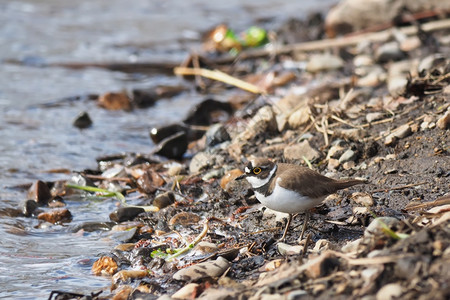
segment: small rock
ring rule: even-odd
[[[301,142],[300,143],[289,146],[287,146],[284,150],[284,157],[288,160],[303,160],[305,156],[305,158],[310,161],[314,161],[316,159],[320,157],[320,153],[316,150],[310,146],[309,141],[305,140]]]
[[[378,120],[382,119],[384,117],[384,113],[380,112],[372,112],[374,113],[369,113],[366,115],[366,119],[368,123],[371,123]]]
[[[153,106],[157,100],[157,96],[156,92],[152,89],[145,90],[143,89],[133,89],[132,92],[132,103],[136,106],[134,107],[143,108],[147,108]]]
[[[192,224],[196,224],[202,219],[198,215],[193,213],[187,212],[180,212],[172,217],[169,222],[169,226],[178,226],[176,225],[187,226]]]
[[[441,53],[435,53],[433,54],[428,56],[421,60],[419,64],[417,69],[419,73],[429,72],[437,66],[441,64],[445,64],[447,59],[447,57]]]
[[[306,275],[311,278],[314,279],[321,277],[326,276],[332,271],[340,264],[338,259],[333,252],[325,251],[318,257],[311,260],[307,262]]]
[[[125,300],[129,299],[130,296],[133,291],[133,287],[132,287],[129,285],[121,285],[114,291],[115,293],[113,298],[110,299],[115,300]]]
[[[384,228],[381,222],[388,226],[391,229],[396,226],[401,222],[397,219],[393,217],[380,217],[378,218],[373,220],[365,230],[364,233],[364,237],[368,237],[376,235],[380,235],[384,234]]]
[[[281,243],[281,242],[277,244],[277,247],[280,254],[284,256],[292,255],[296,255],[300,254],[303,250],[304,247],[299,245],[296,245],[294,246],[283,243]]]
[[[206,133],[206,143],[208,147],[212,147],[216,145],[230,140],[230,136],[226,129],[224,125],[219,123],[220,124],[215,124],[210,127]]]
[[[374,204],[374,202],[372,197],[370,194],[362,192],[356,192],[351,195],[351,200],[353,200],[356,204],[360,205],[369,206],[373,206]]]
[[[135,243],[123,243],[121,244],[120,244],[114,247],[115,250],[118,250],[127,252],[133,250],[135,247]]]
[[[73,127],[74,126],[80,129],[84,129],[90,127],[92,124],[93,123],[88,113],[86,112],[81,112],[76,118],[73,123]]]
[[[330,158],[328,161],[327,169],[331,171],[334,170],[336,170],[339,166],[340,165],[339,160],[334,158]]]
[[[246,130],[237,136],[237,139],[241,141],[246,141],[254,137],[259,134],[266,132],[278,132],[278,127],[275,114],[273,110],[270,106],[265,106],[260,108],[256,114],[252,118],[248,124]]]
[[[356,252],[358,250],[359,246],[361,243],[362,239],[358,239],[356,240],[347,242],[347,244],[343,246],[341,250],[345,253],[349,253]]]
[[[137,184],[138,188],[144,192],[144,193],[153,194],[157,189],[158,188],[165,184],[165,182],[163,178],[155,171],[151,169],[149,169],[141,176],[137,179]]]
[[[208,261],[191,266],[180,270],[173,275],[174,280],[187,281],[197,281],[206,278],[212,278],[221,276],[230,266],[230,262],[223,257],[219,257],[214,261]]]
[[[162,140],[156,147],[154,153],[171,159],[181,159],[187,149],[188,143],[186,132],[179,132],[172,135]]]
[[[352,160],[356,159],[356,152],[350,149],[348,149],[343,153],[339,159],[339,163],[341,164],[350,161],[354,161]]]
[[[306,67],[306,71],[310,72],[311,73],[315,73],[323,71],[335,70],[343,67],[344,62],[343,61],[340,57],[329,54],[315,54],[317,55],[312,55],[309,60]]]
[[[110,219],[111,220],[115,222],[121,222],[133,220],[135,217],[141,213],[145,212],[144,208],[138,207],[121,207],[109,215]]]
[[[106,256],[102,256],[96,261],[94,263],[91,270],[93,274],[98,276],[101,275],[110,276],[116,273],[118,269],[118,266],[116,262],[113,258]]]
[[[200,241],[196,246],[195,249],[194,249],[196,253],[207,254],[209,254],[214,253],[218,251],[218,247],[216,244],[204,241]]]
[[[64,208],[65,209],[55,209],[48,212],[43,212],[39,214],[37,218],[44,221],[55,224],[60,223],[66,222],[70,222],[72,220],[72,216],[69,210]]]
[[[448,111],[440,118],[438,120],[436,124],[439,128],[444,130],[450,128],[450,110],[446,110]]]
[[[342,165],[342,166],[344,170],[348,170],[352,169],[356,167],[356,163],[353,161],[348,161],[346,162]]]
[[[156,196],[152,203],[152,204],[160,209],[164,208],[168,206],[169,206],[175,202],[175,196],[173,192],[166,192]]]
[[[114,226],[110,232],[109,231],[110,238],[111,238],[122,243],[125,243],[131,241],[136,234],[137,230],[137,227],[131,227],[130,229],[124,230],[119,231],[117,226]]]
[[[132,279],[139,278],[143,278],[147,276],[149,274],[147,270],[122,270],[115,274],[112,278],[113,283],[116,284],[120,282],[125,282]]]
[[[288,121],[290,128],[295,129],[296,129],[310,121],[310,116],[311,112],[309,106],[305,105],[295,111],[289,116]]]
[[[38,180],[39,181],[34,182],[32,186],[30,188],[28,192],[28,198],[33,200],[37,202],[40,206],[46,206],[52,197],[50,190],[47,184],[42,181]]]
[[[388,300],[399,299],[403,292],[403,288],[400,284],[396,283],[391,283],[384,286],[377,292],[376,296],[376,300]]]
[[[377,62],[381,63],[385,63],[391,61],[398,61],[403,59],[406,57],[405,53],[401,50],[399,45],[398,43],[394,41],[394,42],[383,43],[375,52],[375,58]]]
[[[188,300],[196,298],[197,294],[200,289],[199,288],[199,284],[193,283],[189,283],[180,289],[171,296],[171,298],[176,299],[184,299]]]
[[[171,124],[163,126],[157,127],[153,127],[150,131],[150,137],[155,144],[159,143],[166,138],[167,138],[175,134],[180,132],[184,132],[187,133],[188,129],[185,125],[176,123],[175,124]]]
[[[411,126],[407,124],[404,124],[396,129],[390,134],[385,138],[385,145],[389,146],[396,142],[398,138],[399,139],[404,138],[410,135],[412,132]]]
[[[112,93],[110,92],[100,96],[98,100],[98,105],[106,109],[111,110],[123,110],[130,111],[132,107],[131,106],[131,102],[128,96],[124,93]]]

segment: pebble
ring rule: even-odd
[[[356,163],[353,161],[348,161],[346,162],[341,166],[345,169],[343,170],[347,170],[354,169],[356,167]]]
[[[450,110],[446,110],[448,111],[440,118],[438,120],[436,123],[436,124],[439,128],[444,130],[450,128]]]
[[[340,156],[339,161],[340,164],[350,161],[354,161],[352,160],[356,159],[356,152],[350,149],[348,149]]]
[[[219,257],[214,261],[208,261],[204,262],[182,269],[178,271],[173,275],[173,279],[183,281],[197,281],[201,279],[208,278],[212,278],[221,276],[230,266],[230,262],[223,257]]]
[[[133,239],[133,238],[136,234],[137,230],[137,227],[133,227],[130,229],[121,231],[117,231],[116,227],[113,227],[112,231],[109,233],[111,238],[122,243],[124,243],[128,242]]]
[[[148,271],[144,270],[122,270],[115,274],[112,278],[112,280],[114,284],[118,283],[119,281],[123,282],[127,281],[131,279],[139,278],[143,278],[147,276],[148,275]]]
[[[166,192],[156,196],[153,201],[152,204],[160,209],[162,209],[168,206],[169,206],[175,202],[175,196],[173,192]]]
[[[214,253],[218,251],[218,246],[215,244],[210,242],[202,241],[196,245],[195,249],[195,252],[198,252],[202,254],[209,254]]]
[[[131,102],[128,96],[124,93],[115,93],[109,92],[105,94],[100,96],[98,100],[98,104],[99,106],[109,110],[123,110],[130,111],[132,107],[131,106]]]
[[[288,123],[291,129],[296,129],[310,121],[310,116],[311,112],[309,106],[305,105],[295,111],[291,114],[290,115],[288,119]]]
[[[373,113],[369,113],[366,115],[366,119],[368,123],[371,123],[378,120],[382,119],[384,117],[384,113],[380,112],[371,112]]]
[[[72,215],[68,209],[64,208],[62,209],[55,209],[47,212],[43,212],[38,215],[37,218],[44,221],[55,224],[60,223],[66,222],[70,222],[72,219]]]
[[[381,225],[380,221],[384,223],[386,225],[391,229],[400,223],[400,220],[397,219],[393,217],[380,217],[378,218],[373,220],[365,230],[364,233],[364,237],[368,237],[376,235],[384,234],[383,225]]]
[[[115,222],[121,222],[133,220],[135,217],[141,213],[145,212],[144,208],[138,207],[122,207],[112,212],[109,216],[110,220],[111,220]]]
[[[113,258],[106,256],[102,256],[96,261],[94,263],[91,269],[93,274],[98,276],[101,275],[110,276],[116,273],[118,269],[118,266],[116,262]]]
[[[224,122],[228,120],[233,111],[231,104],[227,102],[218,101],[213,99],[206,99],[191,109],[184,121],[185,124],[193,125],[208,126],[215,123],[219,123]]]
[[[411,126],[407,124],[404,124],[396,129],[390,134],[385,138],[385,145],[389,146],[394,144],[398,139],[404,138],[410,135],[412,132]]]
[[[28,191],[28,199],[31,199],[35,201],[41,206],[46,206],[52,197],[50,190],[48,186],[45,182],[39,180],[35,182],[34,182]]]
[[[377,62],[381,63],[385,63],[391,61],[398,61],[403,59],[406,57],[405,53],[401,50],[399,45],[398,43],[394,41],[395,42],[391,42],[383,43],[375,52],[375,58]]]
[[[151,169],[148,169],[143,175],[138,178],[136,182],[139,189],[143,191],[145,193],[152,194],[156,191],[158,187],[160,187],[165,184],[165,180],[155,171]]]
[[[327,169],[331,171],[336,170],[339,166],[340,165],[339,160],[334,158],[330,158],[328,161]]]
[[[125,300],[129,299],[130,296],[133,291],[133,287],[132,287],[128,285],[125,285],[118,287],[116,291],[115,289],[115,293],[114,297],[110,298],[113,300]]]
[[[172,295],[171,298],[176,299],[190,300],[191,299],[196,298],[196,294],[199,290],[199,287],[200,285],[196,283],[190,283],[184,286]]]
[[[399,299],[403,292],[403,288],[400,284],[396,283],[391,283],[384,286],[377,292],[376,296],[376,300],[388,300]]]
[[[306,71],[310,72],[311,73],[318,73],[316,72],[335,70],[343,67],[344,63],[342,59],[338,56],[333,55],[329,54],[317,54],[311,56],[306,66]]]
[[[26,217],[30,217],[36,214],[37,210],[39,206],[37,202],[33,200],[26,200],[22,205],[22,212]]]
[[[230,140],[230,136],[225,127],[223,124],[218,123],[211,126],[208,130],[205,135],[206,137],[206,144],[208,147],[212,147],[216,145]]]
[[[339,264],[338,258],[332,252],[324,251],[320,256],[315,258],[308,261],[305,266],[306,272],[305,272],[308,277],[314,279],[325,276],[332,270],[336,269]]]
[[[73,126],[78,128],[80,129],[84,129],[90,127],[93,123],[88,113],[86,112],[81,112],[75,119],[73,123]]]
[[[265,106],[260,108],[247,125],[247,128],[240,134],[237,137],[238,140],[245,141],[251,139],[257,135],[266,132],[278,132],[278,125],[276,120],[276,116],[271,106]]]
[[[303,160],[305,156],[305,158],[310,161],[314,161],[316,159],[320,157],[320,153],[312,147],[310,146],[309,141],[305,140],[301,142],[300,143],[288,146],[284,149],[284,154],[283,152],[284,157],[288,160]]]
[[[356,240],[347,242],[347,244],[342,247],[341,251],[345,253],[352,253],[357,251],[359,246],[361,243],[362,239],[358,239]]]
[[[155,144],[159,143],[166,138],[180,132],[187,132],[188,129],[185,125],[177,123],[173,123],[175,124],[171,124],[163,126],[157,127],[153,127],[150,131],[150,137]]]
[[[300,254],[303,250],[304,247],[299,245],[297,245],[293,246],[285,243],[281,243],[281,242],[277,244],[277,247],[280,254],[284,256],[296,255]]]
[[[350,197],[352,201],[359,205],[369,206],[373,206],[374,204],[373,198],[369,193],[361,192],[355,192]]]
[[[187,226],[193,224],[197,224],[201,219],[199,215],[189,212],[180,212],[173,216],[169,221],[168,225],[171,226],[178,226],[176,225]]]

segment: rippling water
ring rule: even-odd
[[[89,274],[92,261],[102,252],[108,252],[117,242],[110,238],[107,232],[72,232],[73,226],[88,221],[108,221],[108,215],[115,207],[113,201],[100,202],[68,201],[68,207],[75,218],[69,225],[37,228],[37,219],[16,217],[14,211],[26,197],[25,192],[11,187],[39,180],[67,179],[68,175],[44,172],[51,169],[64,168],[72,170],[95,168],[95,156],[122,152],[149,152],[153,148],[147,133],[150,126],[181,119],[192,105],[201,100],[200,96],[187,94],[168,100],[162,100],[154,107],[129,113],[100,110],[91,100],[61,101],[53,105],[44,105],[66,97],[163,84],[180,84],[179,79],[162,75],[134,77],[122,73],[93,68],[78,70],[44,66],[50,64],[64,62],[147,61],[167,60],[180,62],[197,43],[201,33],[222,22],[226,22],[239,32],[263,19],[274,26],[290,17],[303,17],[311,10],[322,9],[334,1],[237,0],[217,1],[196,0],[192,1],[175,0],[169,1],[136,0],[131,2],[118,0],[91,0],[71,1],[65,0],[0,1],[0,129],[0,278],[2,298],[27,299],[48,298],[51,290],[60,290],[85,293],[107,287],[110,282],[108,278],[96,277]],[[72,121],[80,111],[88,111],[94,123],[92,128],[81,131],[72,126]]]

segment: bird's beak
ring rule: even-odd
[[[241,175],[234,179],[237,180],[241,180],[245,178],[246,178],[246,174],[245,173]]]

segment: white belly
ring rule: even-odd
[[[302,196],[295,192],[283,188],[278,185],[277,184],[272,194],[266,197],[262,194],[255,191],[256,198],[264,205],[269,208],[280,212],[289,213],[298,213],[303,212],[312,208],[319,204],[323,201],[324,197],[320,198],[312,199],[308,197]]]

